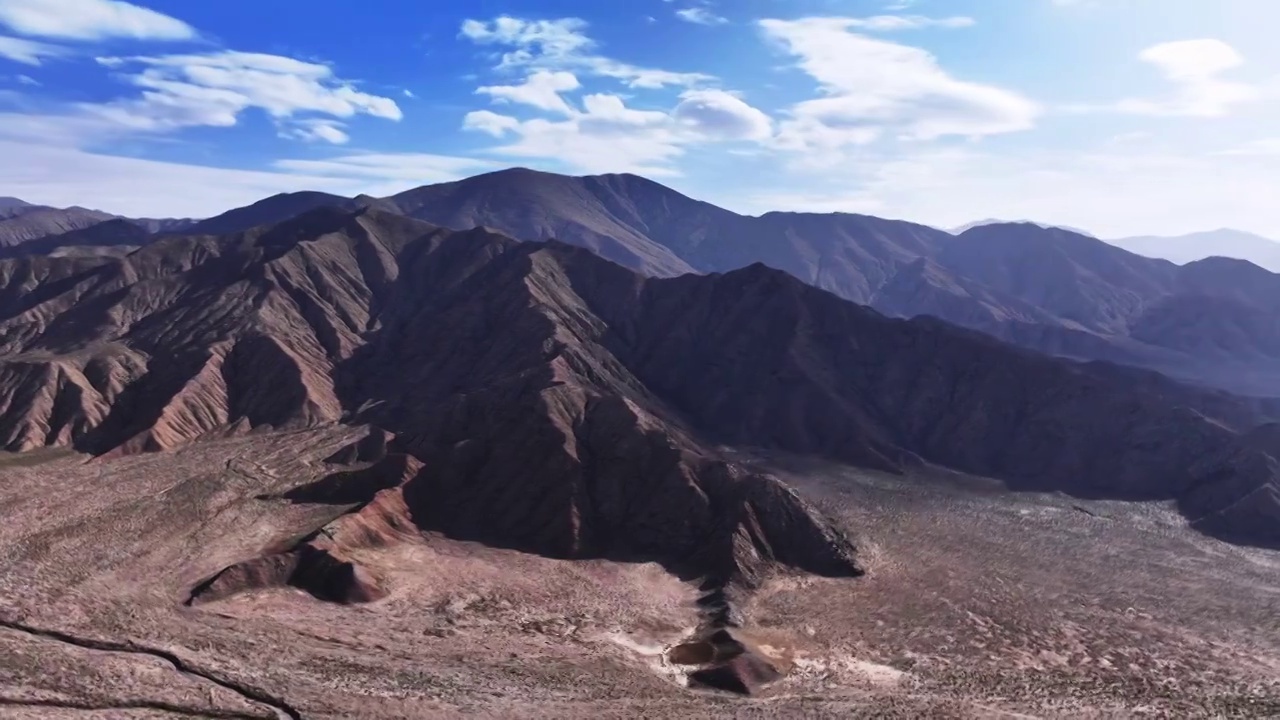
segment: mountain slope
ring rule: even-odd
[[[661,556],[674,566],[692,557],[695,572],[751,577],[759,557],[829,573],[852,572],[839,542],[774,486],[720,459],[716,444],[772,448],[895,471],[925,462],[1003,479],[1014,486],[1098,497],[1178,500],[1189,519],[1217,533],[1260,545],[1279,543],[1280,508],[1266,500],[1277,478],[1274,456],[1246,436],[1249,408],[1225,396],[1212,401],[1167,381],[1139,383],[1122,367],[1079,365],[1023,351],[929,318],[893,320],[759,264],[725,274],[652,280],[566,244],[518,243],[483,230],[452,232],[371,208],[350,214],[326,207],[278,225],[224,238],[166,237],[122,259],[36,258],[0,261],[0,435],[10,450],[67,443],[99,453],[167,448],[212,433],[311,425],[343,419],[385,427],[425,468],[400,487],[411,522],[456,536],[562,556]]]

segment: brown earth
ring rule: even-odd
[[[192,606],[183,605],[192,587],[222,569],[330,525],[351,507],[276,499],[335,471],[324,459],[361,435],[358,431],[338,428],[207,441],[174,451],[102,460],[41,455],[0,457],[1,554],[7,567],[0,588],[0,715],[31,718],[115,717],[631,717],[1273,717],[1280,709],[1279,555],[1236,547],[1195,534],[1165,505],[1074,500],[1054,495],[1009,492],[992,483],[960,476],[888,476],[810,460],[739,455],[737,461],[777,472],[859,540],[868,574],[860,579],[826,579],[771,571],[740,605],[742,627],[731,631],[783,676],[750,698],[686,687],[697,667],[672,664],[665,653],[697,634],[699,590],[652,563],[552,559],[414,532],[351,551],[380,581],[386,595],[358,605],[337,605],[288,587],[250,591]]]

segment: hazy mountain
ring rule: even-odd
[[[151,234],[172,233],[187,231],[201,220],[190,218],[124,218]]]
[[[1180,265],[1212,257],[1222,257],[1246,260],[1273,272],[1280,272],[1280,243],[1251,233],[1229,229],[1220,229],[1170,237],[1146,236],[1107,240],[1111,244],[1143,256],[1165,259]]]
[[[79,229],[32,239],[7,247],[0,247],[0,257],[28,255],[77,253],[86,254],[105,254],[125,252],[150,242],[152,233],[132,220],[119,218],[99,222]]]
[[[951,234],[958,235],[975,228],[991,225],[1014,224],[1032,224],[1045,229],[1061,229],[1087,236],[1094,237],[1093,233],[1077,228],[1064,225],[1053,225],[1025,219],[1014,221],[989,218],[983,220],[973,221],[948,230]]]
[[[384,427],[423,467],[401,486],[413,523],[459,537],[565,556],[652,554],[711,573],[751,574],[752,562],[733,538],[758,538],[771,558],[826,574],[855,572],[842,542],[771,479],[755,477],[718,458],[717,444],[772,448],[896,472],[926,462],[1003,479],[1014,486],[1100,497],[1174,499],[1199,527],[1243,542],[1280,543],[1280,504],[1269,502],[1279,471],[1274,457],[1241,434],[1257,423],[1245,403],[1219,395],[1220,413],[1199,393],[1159,379],[1140,384],[1125,368],[1076,364],[1020,350],[934,319],[894,320],[759,264],[724,274],[652,280],[566,244],[517,243],[484,230],[453,232],[370,208],[351,214],[327,207],[270,227],[226,237],[165,237],[121,259],[30,257],[0,261],[0,439],[10,450],[62,444],[112,454],[166,448],[230,428],[295,427],[344,419]],[[1236,502],[1247,495],[1262,498],[1245,513]]]
[[[31,204],[17,198],[11,197],[0,197],[0,219],[13,217],[19,214],[26,208],[34,207]]]
[[[142,236],[158,233],[183,231],[198,221],[190,219],[174,219],[126,218],[99,211],[79,207],[61,208],[34,205],[15,198],[0,198],[0,250],[39,241],[45,241],[41,247],[49,248],[73,245],[95,246],[99,244],[94,233],[102,233],[102,246],[118,246],[120,233],[133,233],[118,224],[104,225],[117,220],[125,221],[140,229]],[[33,245],[22,252],[48,252]],[[67,235],[62,241],[51,239],[60,235]],[[103,225],[97,230],[89,230],[96,225]],[[72,236],[76,231],[89,231]]]
[[[108,213],[77,207],[63,209],[29,206],[20,206],[17,213],[10,217],[0,220],[0,248],[14,246],[24,242],[83,228],[115,218]]]
[[[1124,332],[1128,321],[1156,299],[1169,293],[1177,268],[1166,263],[1157,263],[1126,252],[1120,252],[1096,239],[1061,229],[1023,223],[980,226],[963,233],[939,253],[936,260],[951,271],[1040,309],[1064,323],[1099,332]]]

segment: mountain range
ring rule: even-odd
[[[932,315],[1030,349],[1079,360],[1104,360],[1157,370],[1182,380],[1256,396],[1280,396],[1280,331],[1270,319],[1280,307],[1280,277],[1247,262],[1210,258],[1181,265],[1132,253],[1075,231],[1026,223],[980,223],[956,235],[918,224],[851,214],[770,213],[757,217],[739,215],[633,175],[575,177],[515,169],[410,190],[387,198],[349,198],[314,192],[283,194],[200,221],[124,220],[74,208],[64,211],[18,206],[12,219],[0,222],[0,245],[9,244],[8,254],[86,252],[117,254],[145,244],[157,231],[219,236],[282,221],[311,209],[372,207],[453,229],[486,227],[524,242],[553,239],[582,247],[653,278],[728,271],[761,262],[810,284],[898,317]],[[54,216],[73,230],[36,237],[33,221]],[[1188,340],[1185,327],[1204,328]]]
[[[517,242],[486,228],[451,230],[381,208],[319,207],[283,221],[228,235],[168,235],[124,256],[27,256],[0,261],[0,442],[9,451],[61,445],[108,456],[172,448],[201,438],[266,428],[285,429],[343,421],[380,427],[424,467],[401,487],[412,523],[454,536],[561,556],[694,558],[701,574],[750,575],[751,557],[768,556],[828,574],[855,572],[851,552],[784,489],[721,459],[717,446],[768,448],[895,472],[930,464],[1000,479],[1014,487],[1097,497],[1175,500],[1191,522],[1205,531],[1253,544],[1280,544],[1280,485],[1273,431],[1259,430],[1278,408],[1104,363],[1081,364],[1028,351],[933,318],[894,319],[758,262],[726,273],[653,278],[561,241]],[[1077,311],[1081,328],[1118,322],[1134,295],[1115,296],[1103,312],[1059,287],[1019,285],[1016,266],[995,266],[983,278]],[[1088,277],[1103,288],[1138,282],[1141,260],[1127,254]],[[998,251],[1002,237],[959,237]],[[1070,234],[1059,242],[1070,247],[1088,240]],[[1016,226],[984,231],[1017,234]]]
[[[139,220],[0,199],[13,242],[0,252],[0,551],[9,561],[0,596],[0,667],[15,678],[4,706],[127,714],[154,711],[225,717],[376,717],[538,714],[572,717],[738,714],[728,699],[685,687],[764,695],[782,715],[867,709],[865,693],[902,716],[983,717],[995,707],[1092,715],[1157,708],[1173,716],[1274,716],[1273,554],[1280,549],[1280,398],[1267,391],[1279,349],[1277,276],[1246,261],[1212,258],[1183,265],[1142,257],[1070,230],[1019,223],[984,224],[954,235],[920,225],[856,215],[780,213],[743,217],[630,174],[574,178],[515,169],[382,198],[286,193],[203,220]],[[144,686],[131,660],[178,669]]]

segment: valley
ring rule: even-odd
[[[736,453],[744,464],[763,463],[816,504],[856,541],[865,577],[831,580],[777,569],[737,602],[739,634],[785,674],[752,699],[683,687],[687,671],[662,655],[700,624],[696,589],[651,562],[565,561],[428,534],[360,549],[359,559],[386,583],[386,597],[352,606],[325,602],[295,588],[268,589],[190,607],[182,599],[202,576],[330,520],[334,508],[256,499],[333,470],[322,459],[359,434],[333,429],[227,439],[111,461],[66,457],[8,471],[0,495],[6,519],[0,541],[9,571],[0,583],[0,701],[10,717],[79,717],[77,708],[96,708],[115,717],[387,717],[435,715],[618,717],[678,712],[713,717],[873,714],[884,717],[1067,717],[1133,715],[1267,717],[1280,707],[1276,554],[1222,544],[1191,532],[1168,505],[1075,500],[1041,493],[1009,493],[990,481],[927,473],[903,478],[799,458]]]

